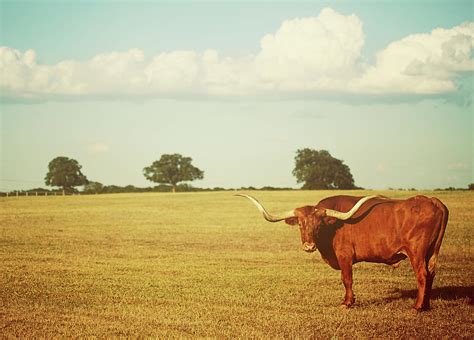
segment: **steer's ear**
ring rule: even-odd
[[[331,225],[335,224],[338,220],[336,218],[332,217],[329,217],[327,216],[323,218],[323,223],[327,225]]]
[[[322,223],[325,225],[331,225],[335,224],[338,220],[336,218],[332,217],[326,216],[326,212],[325,209],[319,209],[315,208],[315,210],[314,214],[321,219]]]
[[[285,220],[285,224],[286,223],[290,225],[294,225],[298,224],[298,218],[296,217],[289,217],[291,218],[286,218]]]

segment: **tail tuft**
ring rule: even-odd
[[[438,256],[437,254],[433,254],[429,260],[428,265],[428,270],[430,274],[433,274],[435,270]]]

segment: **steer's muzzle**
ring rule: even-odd
[[[314,252],[316,249],[316,245],[317,244],[313,243],[304,242],[302,246],[304,251],[309,252]]]

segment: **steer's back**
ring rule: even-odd
[[[352,255],[354,262],[365,261],[387,263],[393,263],[398,253],[408,254],[416,249],[434,247],[440,233],[443,217],[443,211],[437,202],[424,196],[417,196],[406,200],[397,200],[378,198],[368,201],[361,208],[350,220],[343,223],[335,233],[333,241],[334,252],[337,257]],[[324,203],[333,205],[333,209],[348,211],[361,197],[339,196],[339,199]]]

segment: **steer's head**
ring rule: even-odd
[[[306,206],[289,211],[281,215],[277,216],[269,214],[261,204],[252,196],[244,194],[235,195],[245,197],[252,201],[261,212],[266,220],[270,222],[276,222],[284,220],[287,224],[294,225],[298,224],[300,229],[301,238],[303,250],[307,252],[312,252],[316,250],[316,241],[318,232],[321,226],[333,224],[338,220],[344,221],[352,217],[362,205],[364,203],[368,200],[378,196],[368,196],[361,199],[356,203],[350,211],[346,212],[341,212],[334,210],[323,208],[319,208],[316,206]]]
[[[326,224],[333,223],[336,219],[327,217],[324,210],[318,209],[314,206],[306,206],[294,209],[294,217],[285,218],[285,222],[290,225],[299,225],[300,232],[303,250],[307,252],[312,252],[316,250],[316,241],[318,232],[321,225]]]

